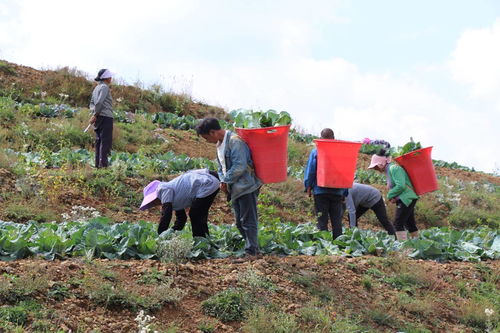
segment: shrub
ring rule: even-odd
[[[216,318],[224,322],[236,321],[240,321],[244,318],[245,312],[249,308],[248,297],[242,290],[230,288],[214,295],[209,298],[202,303],[202,309],[205,314]]]

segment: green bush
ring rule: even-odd
[[[202,309],[205,314],[216,318],[224,322],[236,321],[240,321],[244,319],[245,311],[249,308],[248,297],[242,290],[231,288],[218,293],[205,300],[202,304]]]

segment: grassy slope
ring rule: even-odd
[[[103,332],[134,331],[138,300],[118,297],[118,291],[124,284],[129,294],[149,295],[164,276],[174,276],[174,286],[188,290],[185,298],[178,305],[166,305],[153,314],[158,318],[154,321],[163,331],[177,324],[180,332],[194,332],[204,327],[205,331],[232,332],[245,325],[247,331],[276,331],[273,322],[285,327],[299,326],[306,332],[348,331],[357,327],[379,331],[392,331],[413,326],[414,331],[471,331],[489,324],[483,310],[488,307],[499,310],[498,278],[498,262],[437,264],[432,262],[412,261],[399,257],[354,259],[329,257],[321,258],[302,257],[278,258],[270,256],[251,262],[237,263],[229,259],[197,262],[181,265],[177,274],[174,266],[148,261],[131,261],[121,262],[72,260],[51,262],[32,260],[10,263],[0,262],[0,269],[6,279],[44,272],[48,285],[32,278],[33,288],[19,291],[14,282],[3,281],[0,293],[2,302],[21,306],[16,313],[11,307],[0,315],[2,325],[21,317],[18,323],[32,331],[61,328],[85,331],[95,328]],[[153,178],[167,179],[173,176],[149,170],[129,177],[118,170],[100,172],[85,166],[52,169],[18,170],[12,156],[0,152],[0,219],[22,221],[34,218],[42,221],[60,220],[61,213],[70,211],[73,205],[91,206],[116,220],[158,220],[158,211],[139,212],[135,209],[141,198],[141,188]],[[499,223],[499,177],[472,172],[439,168],[441,191],[422,197],[417,211],[419,226],[446,225],[462,227]],[[20,117],[0,126],[1,148],[35,151],[80,147],[91,149],[91,139],[80,134],[89,113],[83,109],[74,119],[44,119]],[[154,124],[138,116],[135,124],[118,123],[114,150],[145,153],[171,150],[194,157],[214,158],[214,148],[196,137],[192,131],[158,130]],[[71,104],[82,106],[86,104],[91,85],[77,73],[68,70],[41,72],[17,65],[7,64],[15,73],[0,69],[0,87],[5,95],[21,100],[31,99],[35,89],[46,91],[56,100],[59,92],[70,93]],[[300,180],[290,179],[285,183],[265,186],[260,197],[261,223],[278,217],[285,221],[303,222],[311,219],[312,202],[303,195]],[[265,295],[267,300],[254,299],[254,303],[268,303],[270,310],[247,314],[247,320],[224,323],[201,314],[201,303],[215,292],[230,287],[242,287],[248,294]],[[127,107],[146,106],[147,111],[154,112],[172,104],[140,96],[155,96],[133,87],[116,87],[116,91],[127,93],[113,95],[133,101]],[[212,223],[232,223],[232,217],[227,203],[219,196],[213,209]],[[240,284],[244,277],[237,275],[250,269],[269,277],[276,288],[261,290],[266,283]],[[303,166],[310,147],[292,140],[290,144],[290,165]],[[188,100],[175,104],[184,113],[199,116],[201,112],[216,109]],[[95,291],[87,281],[115,285],[115,289]],[[368,213],[360,225],[372,228],[378,228],[373,216]],[[117,298],[118,305],[103,303],[98,295]],[[366,167],[369,157],[362,155],[357,164],[360,169]],[[22,135],[22,122],[27,123],[32,130],[30,135]],[[145,285],[138,282],[145,276],[152,276],[153,285]],[[151,140],[152,131],[167,140]],[[169,101],[186,97],[172,95]],[[53,299],[60,294],[64,295],[63,300]],[[73,138],[65,141],[60,140],[60,136]],[[376,184],[383,192],[384,185]]]

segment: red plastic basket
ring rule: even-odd
[[[248,145],[250,149],[257,177],[264,183],[276,183],[286,181],[287,177],[288,146],[288,136],[290,125],[252,129],[235,128],[237,133]]]

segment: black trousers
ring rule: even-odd
[[[417,198],[411,202],[409,206],[407,206],[400,200],[397,201],[397,206],[395,219],[394,226],[396,231],[401,231],[408,230],[409,232],[413,232],[418,231],[416,224],[414,213],[414,209],[417,201]]]
[[[333,240],[342,234],[342,217],[343,213],[342,200],[342,195],[326,194],[319,194],[314,196],[314,200],[317,219],[317,226],[319,230],[328,230],[328,221],[331,220]]]
[[[209,235],[208,224],[208,213],[211,206],[219,190],[218,188],[214,193],[206,197],[202,198],[196,198],[193,202],[190,208],[189,213],[189,217],[191,221],[192,229],[192,233],[193,237],[205,237]],[[176,219],[174,224],[172,228],[175,230],[181,230],[184,228],[187,218],[185,210],[177,210],[176,213]]]
[[[111,151],[112,144],[113,122],[113,118],[110,117],[98,116],[94,125],[95,127],[96,138],[95,147],[96,152],[95,155],[95,168],[109,167],[108,156]]]
[[[369,208],[365,207],[356,207],[356,227],[357,225],[357,221],[364,213],[370,209],[373,210],[377,218],[382,225],[388,233],[390,235],[395,235],[395,231],[394,227],[387,217],[386,207],[382,197],[376,204]]]

